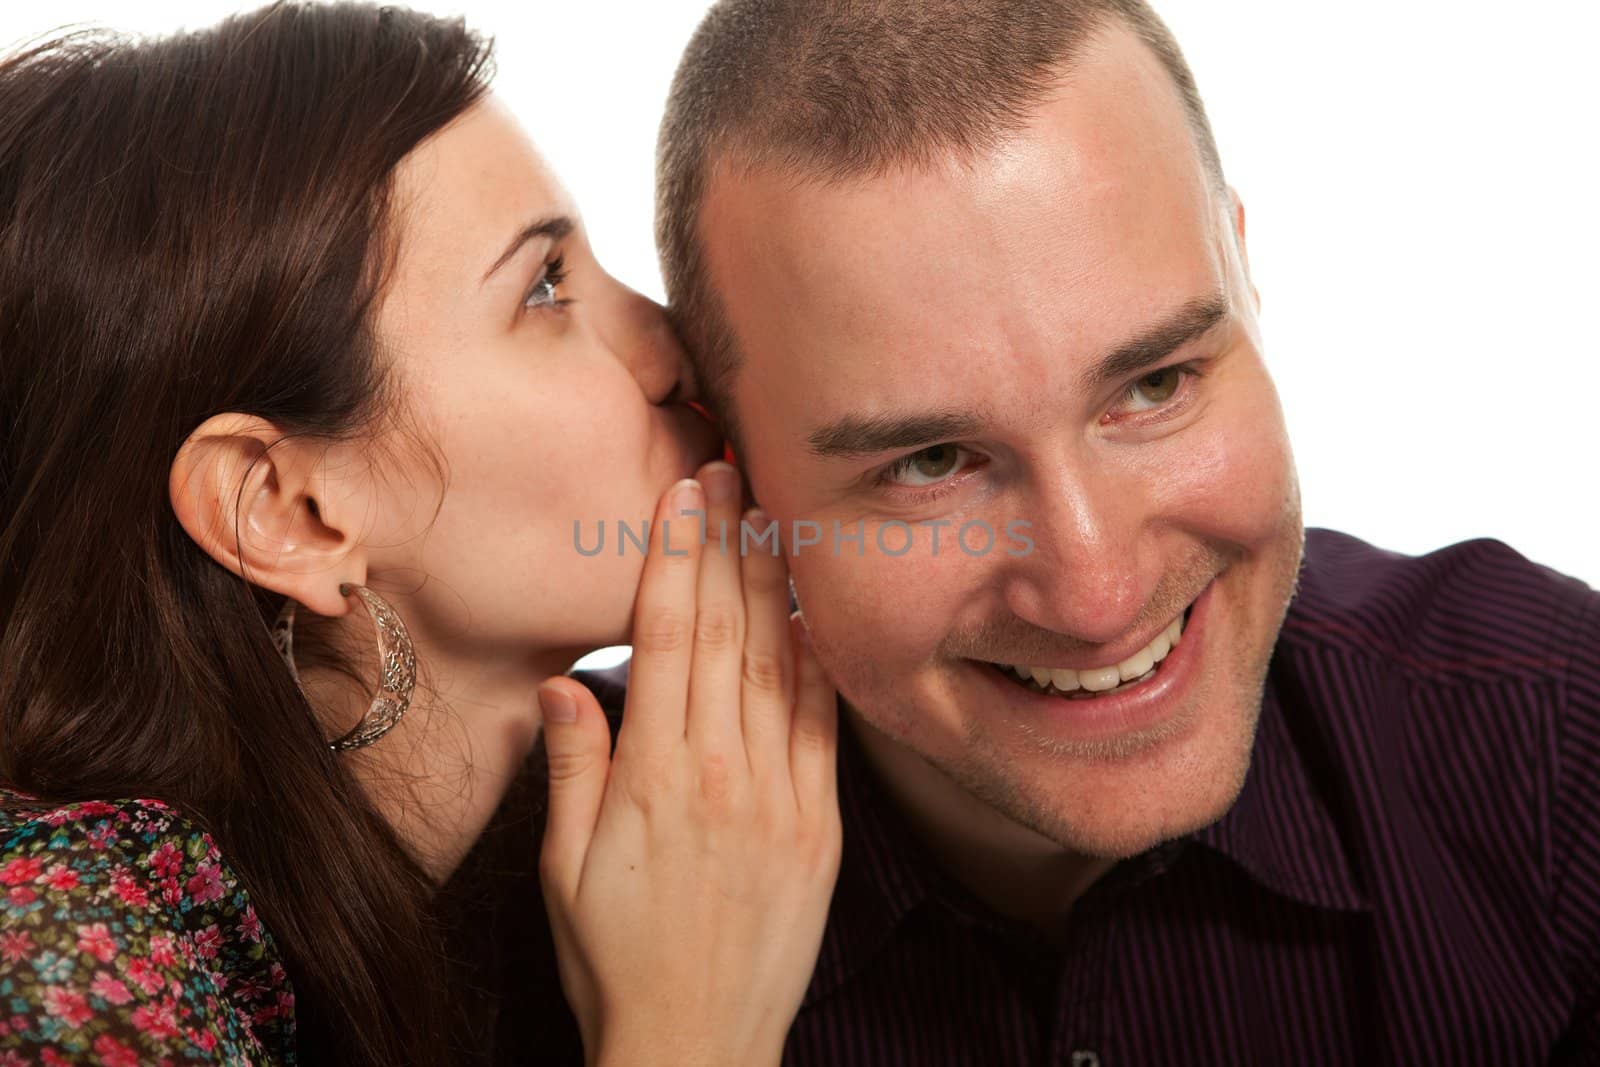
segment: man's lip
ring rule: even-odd
[[[1013,675],[987,667],[977,670],[974,682],[998,700],[984,703],[1006,716],[1021,717],[1035,736],[1042,735],[1089,744],[1107,741],[1115,737],[1140,734],[1183,714],[1204,678],[1206,665],[1202,662],[1211,649],[1210,618],[1215,599],[1215,581],[1195,600],[1184,637],[1146,680],[1080,699],[1073,693],[1063,697],[1024,685]],[[1181,728],[1175,733],[1167,734],[1165,744],[1188,732]]]
[[[1037,667],[1042,669],[1093,670],[1116,666],[1149,646],[1172,622],[1170,618],[1135,643],[1125,641],[1117,645],[1077,657],[1048,657],[1038,660],[1002,660],[983,658],[974,658],[975,662],[1004,667],[1011,666]],[[1187,614],[1215,581],[1214,576],[1186,605],[1179,614]]]

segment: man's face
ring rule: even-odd
[[[1104,35],[1026,128],[989,152],[843,183],[799,182],[765,171],[719,170],[704,204],[702,237],[728,322],[743,359],[731,392],[743,433],[741,457],[761,505],[783,524],[819,522],[822,539],[790,558],[793,582],[819,655],[844,696],[875,731],[989,808],[1069,849],[1104,857],[1127,855],[1215,820],[1232,804],[1247,768],[1265,670],[1295,581],[1302,544],[1298,490],[1277,396],[1266,371],[1236,217],[1208,183],[1175,93],[1156,59],[1121,31]],[[1193,607],[1187,630],[1150,676],[1141,652]],[[1051,668],[1050,688],[995,665]],[[864,547],[832,539],[835,520],[848,535],[864,523]],[[1084,696],[1126,673],[1133,684]]]

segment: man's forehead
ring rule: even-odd
[[[742,355],[741,377],[769,378],[782,391],[803,388],[813,408],[843,403],[896,406],[965,386],[981,392],[998,361],[1030,374],[1042,360],[1063,373],[1082,374],[1080,362],[1097,357],[1185,307],[1225,291],[1225,269],[1214,212],[1181,190],[1175,195],[1122,197],[1119,190],[1073,198],[1070,184],[1023,180],[1013,196],[985,198],[995,187],[991,174],[931,176],[925,174],[888,177],[849,188],[789,189],[785,207],[764,210],[765,227],[747,218],[708,219],[711,228],[745,229],[721,244],[720,261],[712,264],[724,314]]]

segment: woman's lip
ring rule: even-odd
[[[1029,721],[1031,732],[1081,742],[1105,741],[1123,734],[1150,729],[1176,714],[1198,679],[1209,632],[1210,607],[1216,583],[1215,578],[1192,604],[1182,638],[1160,665],[1154,677],[1138,685],[1089,699],[1075,700],[1034,691],[1003,676],[998,668],[973,662],[982,683],[1002,697],[1002,707]]]

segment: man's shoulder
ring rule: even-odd
[[[1297,591],[1284,624],[1281,643],[1291,648],[1339,650],[1355,659],[1382,661],[1389,670],[1437,682],[1561,681],[1568,670],[1572,635],[1600,620],[1600,595],[1579,580],[1533,562],[1501,541],[1487,538],[1465,541],[1421,555],[1407,555],[1382,549],[1347,534],[1325,529],[1307,530],[1306,551]]]

